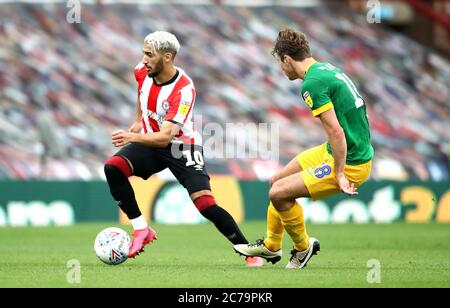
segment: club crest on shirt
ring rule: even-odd
[[[162,107],[165,111],[169,110],[170,106],[169,102],[166,100],[165,99],[162,103]]]
[[[313,107],[313,102],[309,92],[307,91],[305,91],[303,95],[303,98],[306,104],[311,108]]]

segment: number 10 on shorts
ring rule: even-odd
[[[204,164],[204,161],[202,153],[200,151],[196,150],[191,153],[191,151],[187,150],[186,151],[182,151],[184,158],[185,156],[187,160],[186,165],[188,167],[197,164],[201,166],[205,165]],[[192,154],[193,152],[193,156],[192,158]]]

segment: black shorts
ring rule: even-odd
[[[211,190],[210,183],[210,179],[207,173],[203,157],[203,147],[196,145],[170,144],[164,148],[155,148],[133,143],[125,146],[114,155],[124,157],[132,164],[133,174],[147,180],[150,176],[163,170],[169,168],[178,181],[186,188],[190,195],[195,192],[202,190]]]

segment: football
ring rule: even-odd
[[[95,240],[94,245],[95,252],[98,258],[103,262],[110,265],[117,265],[122,263],[126,261],[128,257],[128,253],[130,244],[130,238],[128,234],[123,230],[119,228],[115,227],[110,227],[101,231],[97,236]]]

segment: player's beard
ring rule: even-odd
[[[162,57],[154,67],[152,67],[152,71],[147,73],[150,78],[153,78],[157,76],[163,69],[163,62]]]
[[[289,80],[296,80],[298,77],[294,70],[293,69],[289,69],[291,70],[285,71],[285,73]]]

